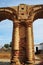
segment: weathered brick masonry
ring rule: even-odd
[[[12,39],[12,47],[11,60],[11,65],[20,65],[24,63],[27,64],[32,63],[30,64],[34,64],[35,59],[34,54],[34,44],[33,31],[33,25],[32,25],[35,20],[39,18],[43,18],[43,5],[31,5],[21,4],[18,6],[10,7],[6,7],[0,8],[0,21],[5,20],[3,19],[7,19],[12,20],[13,24],[13,28]]]

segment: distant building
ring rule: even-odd
[[[37,50],[43,50],[43,43],[39,43],[41,44],[36,44],[35,43],[34,48],[35,53],[37,48]]]

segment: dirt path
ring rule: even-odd
[[[10,59],[0,59],[0,62],[10,62]]]
[[[41,61],[39,57],[35,56],[35,65],[39,64]],[[10,59],[0,59],[0,62],[4,63],[2,62],[6,62],[10,63]]]

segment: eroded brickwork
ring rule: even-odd
[[[12,38],[12,54],[11,61],[11,65],[16,65],[27,64],[31,63],[34,64],[34,59],[35,61],[34,54],[34,46],[33,33],[33,29],[32,25],[34,21],[35,20],[39,18],[43,18],[43,5],[32,5],[20,4],[20,5],[12,7],[6,7],[0,8],[0,21],[5,20],[3,19],[7,19],[12,20],[13,24],[13,31],[12,35],[13,33]]]

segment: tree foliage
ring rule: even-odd
[[[8,48],[12,46],[12,42],[9,43],[11,44],[4,44],[4,47],[7,48]]]
[[[9,48],[10,45],[9,44],[5,44],[4,46],[5,48]]]

